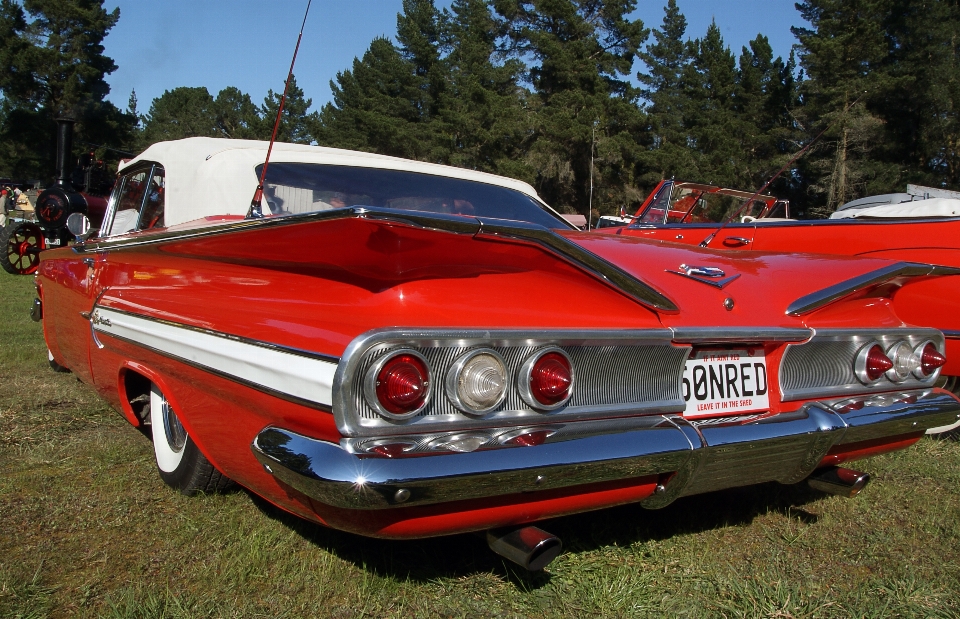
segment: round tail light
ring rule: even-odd
[[[912,346],[907,341],[900,341],[895,344],[888,350],[886,355],[891,363],[891,367],[886,373],[887,378],[893,382],[902,382],[908,378],[920,365],[920,361],[915,354]]]
[[[409,350],[401,350],[393,353],[385,357],[368,370],[364,383],[364,390],[367,401],[380,415],[390,419],[405,419],[413,416],[425,409],[430,393],[430,383],[428,363],[420,354]]]
[[[855,362],[855,374],[860,381],[865,384],[870,384],[879,380],[883,375],[894,367],[893,361],[887,356],[883,348],[879,343],[874,342],[861,348],[857,355]]]
[[[529,358],[523,363],[518,377],[520,394],[523,400],[531,407],[542,410],[554,410],[566,404],[571,397],[574,377],[571,361],[560,348],[551,348],[539,352]]]
[[[919,361],[918,366],[914,372],[917,377],[921,379],[925,379],[929,377],[946,364],[947,359],[937,348],[934,343],[928,341],[917,347],[913,352]]]
[[[506,366],[500,355],[492,350],[482,349],[469,352],[454,363],[446,376],[446,392],[456,407],[464,412],[472,414],[484,414],[496,408],[503,400],[506,394],[507,380]]]

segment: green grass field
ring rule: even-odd
[[[407,543],[371,540],[319,527],[281,513],[244,492],[187,499],[163,485],[156,473],[150,442],[71,375],[49,371],[40,326],[29,319],[32,277],[0,276],[0,617],[447,617],[840,617],[959,617],[960,607],[960,443],[925,439],[910,450],[857,463],[875,479],[855,500],[829,497],[800,486],[767,485],[683,499],[659,512],[629,506],[554,520],[541,525],[564,540],[565,551],[544,573],[526,574],[492,554],[480,537],[468,535]]]

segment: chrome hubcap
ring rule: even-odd
[[[183,448],[186,442],[187,434],[177,416],[165,398],[162,405],[161,416],[168,445],[175,452],[179,453]]]

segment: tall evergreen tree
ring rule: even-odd
[[[627,79],[639,48],[648,34],[641,21],[629,18],[635,7],[634,0],[495,0],[494,7],[509,23],[517,57],[533,59],[528,77],[537,98],[533,107],[537,114],[536,138],[530,150],[529,161],[538,171],[537,188],[547,201],[562,208],[572,208],[586,215],[590,198],[592,153],[598,153],[599,173],[594,175],[605,188],[632,186],[632,162],[637,156],[637,147],[633,138],[640,120],[640,110],[635,106],[636,92]],[[602,190],[594,194],[595,206],[613,208],[627,198],[622,190],[609,195]],[[596,152],[593,136],[597,128]]]
[[[56,139],[55,119],[64,115],[77,121],[77,149],[86,148],[85,142],[105,143],[122,148],[131,140],[134,120],[103,98],[110,92],[105,77],[118,67],[105,55],[102,41],[119,18],[119,8],[108,13],[103,7],[103,0],[23,0],[22,4],[14,0],[0,0],[0,91],[4,100],[0,109],[0,165],[5,173],[51,178],[54,170]]]
[[[188,137],[221,137],[217,128],[217,113],[214,99],[205,87],[180,87],[166,91],[153,101],[148,112],[145,116],[139,145],[141,149],[159,141],[182,139]]]
[[[792,28],[800,43],[800,62],[809,78],[803,84],[804,105],[802,116],[812,134],[821,127],[832,126],[822,143],[801,162],[801,171],[805,174],[810,200],[821,215],[827,213],[850,199],[871,193],[881,193],[901,187],[904,181],[901,168],[884,157],[883,152],[890,147],[884,127],[885,120],[878,112],[878,102],[904,85],[889,72],[889,41],[885,28],[890,18],[892,0],[805,0],[797,5],[804,19],[811,23],[812,28]]]
[[[421,110],[419,106],[421,91],[412,66],[389,40],[379,37],[374,40],[362,58],[354,59],[352,69],[338,73],[335,81],[331,81],[332,101],[323,107],[313,131],[317,140],[321,145],[373,152],[415,159],[425,158],[431,149],[429,144],[425,144]]]
[[[883,98],[873,102],[879,115],[887,121],[885,127],[890,145],[885,154],[902,168],[908,181],[960,189],[960,35],[960,4],[955,0],[892,0],[885,29],[890,52],[888,59],[890,73],[897,86],[888,90]]]
[[[276,141],[306,144],[310,144],[314,139],[312,130],[317,121],[317,113],[308,113],[309,108],[312,104],[312,99],[305,99],[303,90],[297,85],[295,76],[291,75],[281,120],[277,133]],[[236,126],[234,130],[238,132],[237,137],[252,136],[252,112],[243,100],[242,93],[234,89],[228,93],[222,92],[224,106],[229,101],[235,108],[229,118]],[[260,109],[261,123],[259,134],[261,139],[269,140],[272,134],[283,92],[275,93],[270,89]]]
[[[636,74],[643,87],[640,92],[647,105],[648,128],[643,133],[653,136],[648,150],[641,154],[640,163],[643,169],[648,170],[641,181],[648,186],[652,186],[661,179],[671,176],[686,178],[696,178],[698,170],[694,152],[691,148],[687,118],[689,114],[689,88],[686,82],[693,74],[692,64],[694,51],[690,43],[685,40],[687,22],[674,0],[670,0],[664,9],[665,14],[660,28],[653,31],[653,39],[639,55],[646,66],[646,71]]]
[[[220,91],[214,101],[213,109],[215,116],[215,123],[220,136],[225,138],[242,139],[269,139],[270,133],[265,127],[260,115],[260,111],[254,103],[249,95],[234,87],[226,87]]]
[[[503,25],[496,20],[485,0],[454,0],[449,10],[444,10],[441,29],[447,84],[440,96],[438,111],[439,123],[437,134],[441,146],[447,153],[445,163],[532,180],[532,170],[523,163],[523,153],[532,134],[532,117],[524,105],[527,93],[518,84],[524,66],[517,58],[498,63],[498,41],[504,30]]]
[[[691,144],[698,156],[698,179],[722,185],[739,186],[738,170],[741,156],[741,145],[738,138],[743,128],[734,108],[737,83],[736,60],[730,50],[724,43],[719,29],[713,21],[702,39],[696,40],[693,64],[695,71],[690,71],[686,90],[689,100],[688,124],[690,131]]]

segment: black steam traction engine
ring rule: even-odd
[[[39,263],[39,253],[49,247],[58,247],[68,242],[73,236],[66,230],[66,222],[69,215],[75,212],[83,213],[90,219],[93,228],[99,228],[106,210],[107,200],[114,178],[106,169],[103,161],[96,160],[92,153],[83,155],[74,170],[70,173],[69,162],[71,157],[73,132],[73,121],[61,119],[58,123],[57,181],[38,195],[33,214],[25,211],[9,211],[7,224],[0,232],[0,266],[11,274],[31,274],[37,270]]]

